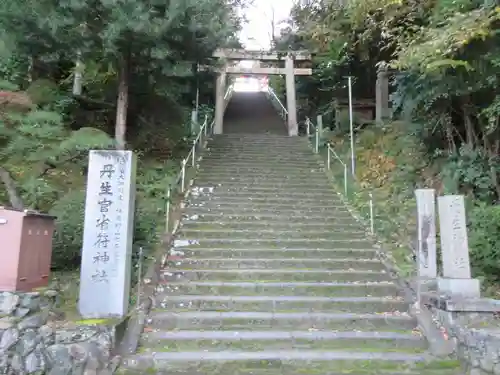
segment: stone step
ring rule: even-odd
[[[285,191],[278,191],[270,189],[253,189],[249,192],[248,190],[240,190],[215,189],[215,186],[210,187],[202,185],[197,185],[192,188],[192,196],[201,197],[208,195],[217,199],[244,199],[270,199],[268,200],[279,199],[294,200],[297,202],[304,200],[304,205],[312,200],[320,202],[339,202],[339,200],[341,195],[333,191],[324,191],[319,193],[312,191],[293,191],[289,190]]]
[[[306,214],[299,216],[267,214],[257,214],[247,213],[243,215],[226,214],[222,213],[216,213],[207,211],[202,214],[192,211],[183,214],[183,222],[188,223],[194,222],[199,223],[214,223],[232,221],[235,223],[252,221],[256,223],[263,222],[273,222],[279,225],[286,223],[294,225],[310,222],[311,223],[320,222],[327,223],[331,225],[344,225],[349,226],[360,225],[358,221],[352,216],[350,217],[345,216],[341,217],[337,216],[321,216]]]
[[[226,162],[219,165],[214,164],[210,165],[207,160],[202,159],[197,172],[202,175],[221,175],[226,176],[229,178],[242,175],[249,175],[250,177],[256,175],[260,176],[264,175],[272,177],[273,176],[287,176],[299,178],[304,178],[311,174],[315,176],[324,178],[327,176],[324,168],[321,164],[317,163],[300,166],[286,166],[263,164],[251,164],[247,163],[235,164],[226,167]]]
[[[249,189],[254,190],[264,190],[279,191],[282,196],[286,196],[286,191],[296,191],[329,192],[333,195],[334,191],[329,181],[325,178],[318,182],[306,180],[301,183],[296,180],[294,181],[279,181],[255,180],[243,179],[231,181],[221,181],[215,178],[206,178],[202,179],[196,176],[195,181],[195,186],[202,186],[207,185],[214,186],[216,192],[221,190],[230,191],[236,189],[239,191]]]
[[[364,239],[368,235],[363,231],[344,231],[340,230],[332,231],[317,231],[309,230],[295,231],[273,230],[257,230],[259,229],[241,230],[208,229],[194,230],[185,228],[181,228],[180,232],[175,237],[181,239],[186,238],[190,239],[197,238],[230,238],[234,239],[257,238],[273,239],[277,240],[284,239],[329,239],[333,240],[338,239]]]
[[[307,257],[311,259],[330,259],[334,260],[338,259],[351,258],[379,260],[375,249],[352,249],[348,248],[330,249],[285,249],[287,250],[272,248],[257,248],[250,246],[247,248],[193,248],[187,249],[183,247],[178,247],[171,249],[171,255],[178,257],[180,256],[185,257],[201,258],[205,257],[217,259],[229,259],[233,258],[246,259],[252,259],[257,258],[263,259],[302,258]]]
[[[276,148],[279,146],[269,145],[260,149],[241,146],[225,148],[213,147],[208,147],[205,154],[212,156],[217,156],[223,158],[228,156],[236,158],[254,157],[261,158],[269,157],[286,160],[309,161],[314,160],[314,154],[309,147],[300,147],[287,151],[282,148],[273,150],[272,148]]]
[[[335,232],[350,233],[362,232],[365,233],[366,231],[361,224],[318,222],[305,222],[291,223],[287,221],[227,221],[219,220],[207,222],[200,222],[183,220],[181,223],[181,228],[192,230],[229,230],[233,231],[244,230],[252,230],[259,231],[262,233],[266,233],[266,231],[274,231],[279,230],[287,232],[294,230],[299,231],[306,231],[311,230]]]
[[[163,360],[162,356],[156,356],[151,353],[141,353],[123,361],[119,370],[119,375],[142,375],[146,374],[169,375],[304,375],[308,374],[315,375],[442,375],[465,375],[458,360],[437,360],[419,353],[397,353],[398,357],[392,356],[373,355],[354,359],[341,357],[339,350],[333,361],[331,355],[322,359],[318,356],[301,358],[286,356],[290,351],[282,351],[284,358],[279,358],[277,353],[270,359],[255,359],[241,360],[238,355],[226,361],[222,360],[210,360],[176,361]]]
[[[231,330],[249,331],[265,329],[270,331],[281,330],[311,330],[348,331],[354,330],[361,331],[406,331],[415,329],[417,325],[416,320],[404,312],[394,313],[369,314],[308,312],[239,312],[175,312],[154,310],[148,317],[147,324],[154,329],[161,330],[180,330],[184,329],[233,331]]]
[[[241,143],[246,144],[254,144],[258,145],[262,142],[273,142],[286,145],[289,144],[307,144],[308,140],[304,137],[290,137],[286,134],[256,133],[225,133],[220,135],[212,135],[210,142],[218,143],[223,144],[233,144],[237,145]],[[282,121],[279,118],[271,120],[274,122],[277,120]],[[280,126],[285,125],[280,122]]]
[[[289,195],[320,196],[332,198],[336,196],[332,186],[331,188],[327,183],[323,188],[305,187],[302,185],[291,186],[286,184],[281,186],[271,185],[267,186],[263,185],[250,186],[240,186],[237,184],[233,185],[217,186],[217,184],[211,184],[198,182],[193,186],[196,188],[203,188],[207,186],[212,186],[216,194],[220,196],[224,194],[231,193],[245,193],[251,196],[264,194],[270,197],[274,195],[282,197],[288,197]]]
[[[131,357],[126,363],[135,362],[136,365],[144,361],[148,361],[148,365],[145,368],[169,366],[176,363],[185,363],[193,369],[202,369],[202,374],[208,374],[208,368],[200,366],[199,362],[208,362],[209,365],[215,365],[211,361],[221,362],[236,361],[240,362],[241,367],[241,361],[257,361],[261,363],[264,361],[278,361],[282,364],[283,361],[330,361],[329,366],[336,367],[345,368],[345,361],[369,361],[370,365],[377,370],[383,369],[386,362],[399,362],[404,364],[429,361],[430,356],[425,353],[401,353],[371,352],[328,351],[286,350],[278,350],[276,351],[250,352],[238,351],[228,351],[212,352],[200,351],[178,352],[169,352],[141,353]],[[397,369],[396,366],[387,366],[388,368]],[[378,364],[374,361],[380,361],[383,363]],[[341,361],[342,365],[334,362]],[[187,374],[193,374],[188,370]],[[220,365],[218,365],[219,371],[221,370]],[[233,372],[227,374],[235,374]]]
[[[223,210],[198,207],[187,207],[183,209],[184,214],[191,217],[197,215],[205,217],[210,216],[215,220],[218,218],[222,218],[226,219],[230,218],[234,219],[245,218],[245,220],[252,217],[258,220],[262,218],[264,220],[277,220],[289,218],[317,221],[323,221],[338,220],[352,222],[355,220],[351,213],[347,211],[319,211],[309,210],[305,207],[298,207],[297,210],[273,210],[272,208],[265,210],[254,210],[236,207],[231,210],[229,209]]]
[[[320,179],[316,178],[289,179],[284,177],[266,178],[251,178],[244,176],[240,177],[228,178],[223,179],[217,176],[202,176],[196,175],[194,178],[194,185],[211,185],[217,188],[215,190],[230,189],[235,187],[246,188],[259,188],[257,187],[268,188],[282,189],[286,188],[291,191],[294,190],[301,189],[301,191],[310,190],[332,189],[332,183],[325,177]],[[301,183],[298,181],[304,181]]]
[[[374,245],[370,241],[363,239],[343,239],[335,240],[327,239],[323,240],[319,239],[292,239],[288,238],[280,239],[271,239],[259,237],[255,238],[233,239],[235,238],[199,238],[185,239],[186,245],[175,246],[187,249],[196,249],[196,247],[232,248],[245,247],[245,248],[262,247],[280,249],[296,249],[300,248],[321,249],[342,249],[346,248],[359,249],[368,249]]]
[[[375,259],[357,259],[353,258],[343,259],[323,259],[305,258],[257,259],[249,259],[232,257],[227,259],[213,258],[201,258],[197,258],[167,259],[167,264],[165,268],[182,270],[189,269],[193,270],[198,269],[279,269],[281,268],[290,269],[295,268],[312,270],[317,269],[325,270],[352,269],[360,271],[366,270],[371,271],[386,271],[384,264]]]
[[[278,203],[272,204],[246,201],[237,203],[235,202],[215,202],[207,200],[203,202],[199,200],[195,202],[191,201],[186,203],[186,208],[195,208],[210,209],[233,210],[237,208],[242,210],[263,211],[275,210],[280,211],[295,211],[305,209],[308,211],[316,211],[320,212],[329,211],[347,213],[352,216],[345,205],[327,204],[323,205],[314,203],[305,205],[303,204],[298,205],[297,202],[295,204],[289,203],[282,204]]]
[[[246,311],[255,312],[261,311],[270,312],[285,312],[289,311],[302,312],[306,311],[315,312],[325,311],[330,312],[363,313],[382,313],[392,311],[408,312],[408,306],[403,297],[332,297],[310,296],[235,296],[203,295],[199,296],[191,295],[165,295],[162,300],[156,300],[157,308],[175,312],[184,311],[195,311],[242,312]]]
[[[223,146],[208,146],[207,152],[211,154],[226,154],[239,156],[247,155],[268,156],[285,157],[288,155],[293,158],[301,156],[305,158],[310,159],[313,155],[311,148],[306,145],[301,145],[295,146],[291,145],[281,146],[278,144],[268,144],[267,145],[263,144],[256,147],[249,146],[244,144]]]
[[[255,375],[304,375],[308,365],[314,365],[310,362],[305,362],[302,364],[298,363],[292,367],[288,366],[281,371],[281,368],[273,369],[268,369],[265,365],[260,370],[255,367],[247,368],[235,367],[226,371],[226,364],[211,366],[207,364],[199,372],[193,367],[190,369],[163,369],[149,368],[145,371],[155,371],[151,373],[158,375]],[[337,369],[333,372],[328,369],[328,365],[325,364],[325,369],[320,372],[314,372],[318,375],[371,375],[380,374],[389,375],[467,375],[458,367],[455,369],[432,369],[412,370],[413,366],[409,367],[405,364],[398,365],[401,371],[390,371],[379,367],[371,370],[366,368],[362,369],[347,370]],[[144,375],[144,369],[125,368],[122,363],[122,367],[117,370],[117,375]],[[349,368],[353,368],[358,362],[349,363],[343,363]],[[378,361],[371,361],[371,363],[381,366]],[[240,363],[240,366],[245,366],[245,364]],[[418,369],[423,366],[417,366]]]
[[[244,138],[220,139],[210,139],[210,146],[215,146],[216,149],[222,149],[226,148],[230,149],[249,148],[253,147],[258,150],[267,151],[269,145],[280,147],[286,150],[291,147],[299,147],[303,149],[308,149],[308,142],[306,138],[294,140],[287,139],[282,137],[272,138],[263,138],[265,137],[251,139],[245,136]]]
[[[427,345],[427,341],[417,334],[398,332],[370,332],[348,331],[337,332],[327,331],[305,330],[282,331],[278,330],[252,331],[240,331],[218,330],[213,331],[181,330],[167,332],[163,331],[150,332],[143,335],[140,349],[141,353],[164,352],[181,352],[193,350],[201,350],[207,352],[216,352],[231,350],[247,351],[251,352],[273,350],[347,350],[355,352],[371,352],[375,351],[420,353],[424,351]]]
[[[200,163],[204,169],[208,170],[212,167],[224,165],[229,169],[252,167],[271,167],[284,170],[289,168],[291,172],[294,171],[301,170],[316,169],[322,166],[319,161],[320,160],[295,158],[293,159],[284,157],[284,158],[271,157],[267,156],[258,156],[260,157],[249,155],[242,156],[228,155],[214,155],[204,154]]]
[[[233,282],[211,281],[198,282],[192,281],[174,281],[158,286],[158,293],[168,293],[171,295],[228,295],[245,296],[249,295],[288,296],[324,296],[347,297],[363,297],[368,296],[373,297],[402,296],[403,294],[399,287],[392,281],[372,282],[283,282],[284,281],[270,283],[256,282]]]
[[[250,151],[264,153],[276,153],[283,154],[290,150],[294,150],[301,151],[305,153],[309,152],[310,156],[311,150],[306,142],[302,142],[298,143],[294,142],[288,142],[281,140],[265,140],[264,139],[254,142],[249,142],[244,140],[232,141],[229,142],[226,140],[218,142],[216,141],[211,141],[208,146],[209,150],[234,152],[241,151],[241,152]]]
[[[222,177],[231,178],[240,176],[259,177],[265,176],[272,177],[277,176],[281,177],[300,178],[306,178],[309,174],[319,178],[325,178],[325,168],[319,165],[313,168],[305,168],[301,169],[291,168],[280,168],[263,166],[226,168],[224,166],[204,168],[203,162],[198,171],[198,175],[204,175]]]
[[[200,202],[208,202],[216,204],[247,204],[270,205],[296,205],[298,201],[297,199],[281,196],[282,195],[260,196],[254,197],[247,194],[241,194],[227,195],[222,197],[215,193],[215,188],[213,192],[202,192],[196,191],[190,192],[188,199],[189,202],[197,203]],[[300,200],[301,204],[315,206],[328,206],[328,205],[340,207],[346,207],[345,203],[336,195],[330,195],[330,197],[323,200],[318,200],[317,198],[301,197]]]
[[[244,161],[255,160],[258,162],[268,160],[272,162],[278,162],[284,166],[296,163],[300,165],[304,164],[317,162],[311,150],[291,150],[290,152],[284,153],[281,151],[277,150],[277,152],[264,152],[257,150],[252,150],[250,149],[238,151],[228,150],[219,150],[212,148],[204,153],[204,158],[218,160],[222,163],[223,162],[233,163],[236,161]]]
[[[235,269],[165,269],[163,278],[166,282],[178,280],[203,281],[232,281],[236,282],[240,281],[276,282],[291,282],[298,281],[302,282],[325,281],[350,282],[368,282],[387,281],[391,279],[388,273],[381,270],[377,271],[365,270],[338,269],[334,270],[328,269],[301,269],[297,268],[291,269],[240,269]]]
[[[232,172],[224,171],[217,172],[212,170],[211,172],[198,171],[196,177],[203,180],[209,180],[218,181],[218,183],[227,182],[251,181],[258,182],[269,181],[267,182],[288,183],[292,184],[301,181],[324,183],[328,181],[328,179],[324,171],[315,172],[309,169],[303,171],[300,173],[291,174],[285,171],[282,173],[272,172],[274,173],[266,173],[263,171],[257,170],[254,172],[243,171],[243,172],[236,171]]]

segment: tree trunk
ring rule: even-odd
[[[24,210],[24,205],[21,198],[18,194],[17,190],[16,185],[10,174],[8,170],[0,166],[0,179],[5,186],[9,199],[11,206],[15,209]]]
[[[469,146],[473,148],[477,145],[478,139],[475,131],[474,126],[472,119],[472,115],[470,109],[471,107],[469,97],[462,98],[462,112],[464,119],[464,126],[466,134],[466,141]]]
[[[500,184],[496,167],[496,163],[498,155],[500,148],[500,141],[497,134],[493,134],[493,145],[491,145],[487,134],[483,134],[483,141],[485,153],[488,155],[488,160],[490,172],[490,176],[493,184],[495,188],[496,196],[496,201],[500,200]]]
[[[122,60],[120,63],[118,92],[116,116],[115,131],[116,148],[120,150],[124,150],[126,146],[127,113],[129,102],[129,71],[130,57],[128,53],[122,56]]]

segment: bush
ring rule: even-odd
[[[482,276],[491,281],[496,281],[500,280],[500,206],[496,205],[492,206],[481,203],[470,210],[469,217],[469,243],[472,267],[476,275]]]
[[[55,202],[50,212],[51,215],[57,216],[55,232],[53,242],[52,265],[53,269],[73,269],[80,266],[80,260],[83,235],[85,190],[77,191],[71,191]]]

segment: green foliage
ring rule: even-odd
[[[56,222],[55,233],[53,241],[52,266],[55,269],[73,269],[78,267],[81,254],[83,233],[85,194],[84,189],[70,191],[56,201],[48,213],[57,217]]]
[[[486,277],[490,281],[500,282],[500,206],[497,205],[491,206],[484,204],[479,204],[468,213],[469,219],[469,245],[471,253],[471,260],[473,269],[476,274]]]
[[[52,103],[56,102],[60,95],[59,90],[57,84],[47,79],[39,79],[31,84],[26,91],[27,94],[34,103],[41,106],[45,106]]]
[[[441,177],[446,188],[445,193],[452,194],[462,193],[469,194],[473,197],[485,202],[493,202],[495,199],[495,184],[492,178],[490,159],[479,149],[472,149],[464,145],[457,153],[448,156],[441,173]],[[500,165],[496,163],[492,167],[500,172]]]

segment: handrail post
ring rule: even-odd
[[[193,139],[193,143],[192,150],[193,148],[192,159],[192,166],[194,169],[196,162],[196,151],[197,139],[195,139],[194,141]]]
[[[315,129],[315,153],[318,154],[319,152],[319,130],[317,126]]]
[[[369,194],[369,199],[370,217],[370,227],[371,233],[373,236],[374,232],[374,216],[373,199],[373,195],[371,191]]]
[[[166,212],[165,225],[166,233],[169,233],[170,209],[171,191],[171,187],[169,186],[167,190],[166,201]]]
[[[181,163],[181,193],[184,193],[185,183],[185,179],[186,169],[187,159],[183,159]]]
[[[331,165],[331,155],[330,155],[331,153],[330,144],[328,144],[327,149],[327,169],[330,170],[331,168],[330,163]]]
[[[348,185],[347,181],[348,175],[347,168],[347,164],[344,164],[344,189],[346,198],[347,198],[348,192]]]

